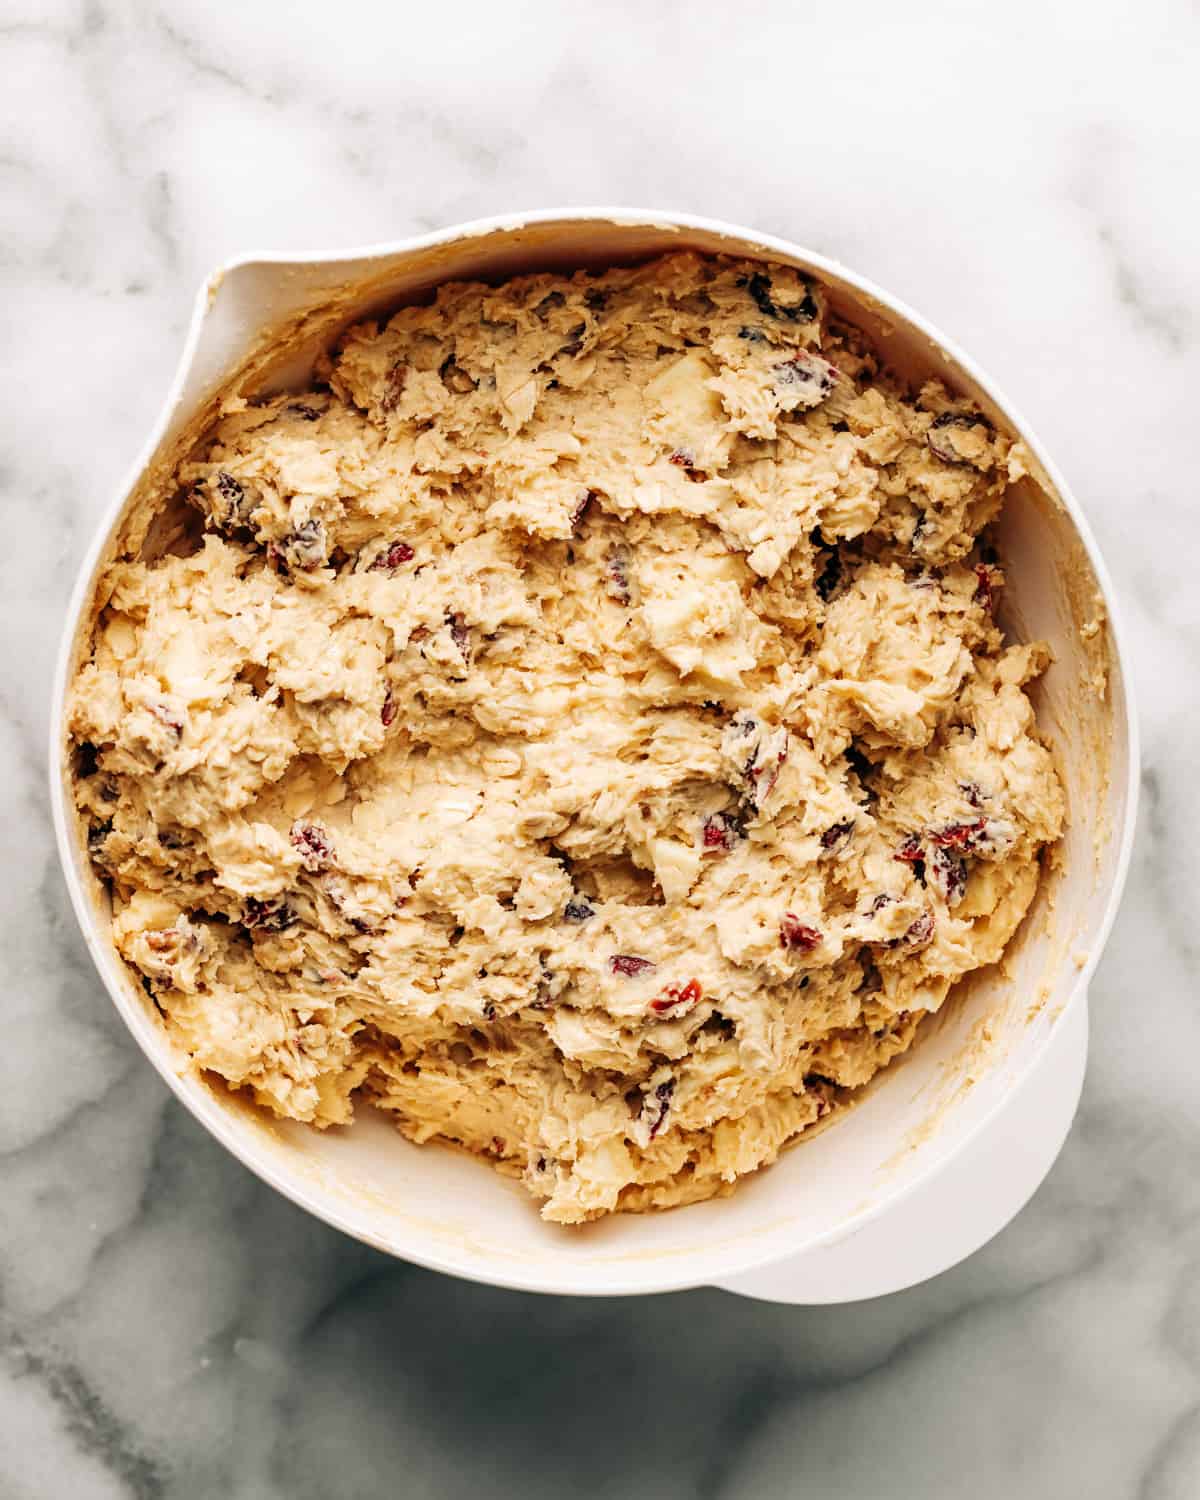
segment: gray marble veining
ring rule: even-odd
[[[1193,1500],[1200,1492],[1200,1021],[1196,911],[1200,856],[1194,787],[1200,611],[1194,435],[1200,382],[1198,12],[1179,0],[955,6],[630,3],[429,7],[11,0],[0,20],[3,375],[0,726],[4,1033],[0,1056],[0,1496],[13,1500],[485,1495],[710,1497],[843,1496]],[[385,1259],[306,1218],[229,1159],[169,1098],[112,1013],[76,933],[53,857],[42,772],[48,682],[64,600],[93,523],[150,426],[178,353],[194,287],[234,251],[360,244],[506,208],[605,201],[680,207],[778,231],[845,260],[927,312],[999,379],[1057,456],[1088,510],[1125,604],[1146,741],[1145,806],[1129,894],[1092,994],[1092,1059],[1080,1117],[1058,1164],[1025,1213],[983,1252],[930,1284],[873,1304],[784,1310],[711,1291],[606,1303],[532,1298],[460,1284]]]

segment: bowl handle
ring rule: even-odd
[[[1026,1204],[1051,1168],[1067,1136],[1080,1097],[1088,1048],[1087,994],[1083,991],[1070,1001],[1033,1073],[1021,1083],[1018,1093],[944,1169],[866,1225],[833,1243],[716,1283],[729,1292],[784,1304],[813,1305],[855,1301],[905,1289],[949,1269],[992,1239]]]

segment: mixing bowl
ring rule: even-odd
[[[917,1260],[901,1277],[866,1279],[872,1290],[918,1278],[947,1260],[937,1245],[964,1241],[955,1195],[942,1192],[936,1214],[905,1212],[905,1199],[929,1190],[953,1164],[983,1197],[989,1231],[1010,1214],[1053,1158],[1074,1108],[1082,1060],[1087,985],[1111,925],[1127,866],[1135,812],[1137,751],[1110,586],[1082,513],[1035,437],[990,380],[918,314],[848,270],[784,240],[704,219],[658,212],[568,209],[490,219],[391,244],[334,254],[248,255],[221,267],[201,290],[177,376],[145,450],[104,516],[71,599],[54,690],[51,739],[52,804],[65,877],[89,949],[113,1001],[144,1051],[181,1101],[240,1160],[303,1208],[381,1250],[445,1272],[511,1287],[565,1293],[642,1293],[714,1283],[786,1297],[775,1270],[837,1243],[867,1246],[873,1263],[890,1256],[887,1225],[907,1223]],[[1032,908],[1001,964],[972,976],[924,1027],[917,1043],[828,1128],[798,1143],[726,1198],[655,1214],[618,1216],[570,1231],[541,1221],[520,1186],[460,1152],[407,1143],[385,1119],[364,1109],[351,1127],[325,1132],[273,1119],[195,1070],[111,942],[107,895],[90,868],[67,782],[63,699],[87,640],[94,582],[110,558],[132,548],[153,555],[156,529],[144,530],[148,504],[211,417],[218,392],[234,379],[250,394],[303,381],[317,353],[348,324],[428,294],[439,281],[633,261],[684,247],[766,259],[797,267],[823,284],[838,315],[860,326],[902,375],[936,377],[978,403],[995,425],[1023,443],[1025,475],[1014,485],[996,533],[1007,577],[1001,621],[1014,637],[1047,639],[1055,661],[1033,692],[1041,724],[1053,745],[1068,794],[1070,825],[1047,870]],[[1019,1192],[962,1170],[968,1154],[1002,1139],[1037,1167]],[[1043,1075],[1040,1091],[1027,1085],[1069,1032],[1079,1067]],[[844,1278],[840,1295],[858,1295],[863,1282]]]

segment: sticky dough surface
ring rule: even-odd
[[[76,793],[96,867],[113,889],[115,942],[194,1061],[279,1114],[327,1128],[369,1097],[416,1143],[451,1139],[519,1177],[549,1219],[569,1224],[615,1210],[665,1207],[725,1192],[901,1052],[960,975],[997,960],[1035,892],[1041,847],[1061,832],[1063,797],[1023,687],[1047,661],[1038,644],[1005,646],[991,614],[1004,577],[979,535],[1004,501],[1009,442],[938,386],[906,394],[793,270],[677,255],[637,268],[441,288],[434,303],[351,329],[304,392],[252,404],[235,397],[176,480],[195,523],[165,556],[118,560],[101,581],[93,640],[70,701]]]

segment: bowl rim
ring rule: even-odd
[[[1085,515],[1065,478],[1022,413],[976,362],[921,313],[865,276],[793,240],[710,217],[666,209],[569,205],[485,216],[418,235],[346,248],[298,251],[253,250],[230,257],[205,278],[196,295],[184,343],[161,410],[113,496],[99,513],[66,607],[51,689],[47,766],[52,817],[59,863],[83,938],[109,997],[149,1061],[191,1115],[247,1168],[296,1205],[349,1236],[425,1268],[500,1288],[559,1295],[639,1295],[709,1285],[827,1246],[859,1229],[931,1182],[1011,1106],[1041,1062],[1064,1014],[1086,1000],[1088,987],[1111,932],[1126,884],[1136,827],[1140,784],[1140,734],[1125,632],[1111,577]],[[163,439],[185,389],[211,303],[223,279],[249,266],[333,265],[408,254],[535,225],[603,223],[631,229],[687,230],[736,240],[739,253],[784,256],[838,280],[886,313],[891,313],[928,338],[993,401],[1043,467],[1084,548],[1107,612],[1113,675],[1120,683],[1125,714],[1126,771],[1120,835],[1106,902],[1083,962],[1056,1019],[1009,1089],[963,1133],[952,1149],[909,1181],[879,1193],[861,1213],[795,1247],[755,1249],[753,1238],[735,1245],[717,1268],[671,1273],[672,1257],[645,1256],[643,1274],[604,1286],[603,1262],[531,1262],[527,1270],[487,1274],[475,1263],[459,1263],[455,1255],[405,1251],[350,1220],[332,1199],[315,1195],[301,1179],[234,1132],[228,1114],[172,1063],[168,1045],[110,974],[105,936],[76,864],[73,805],[68,802],[64,762],[66,697],[80,620],[92,596],[97,565],[135,487]]]

